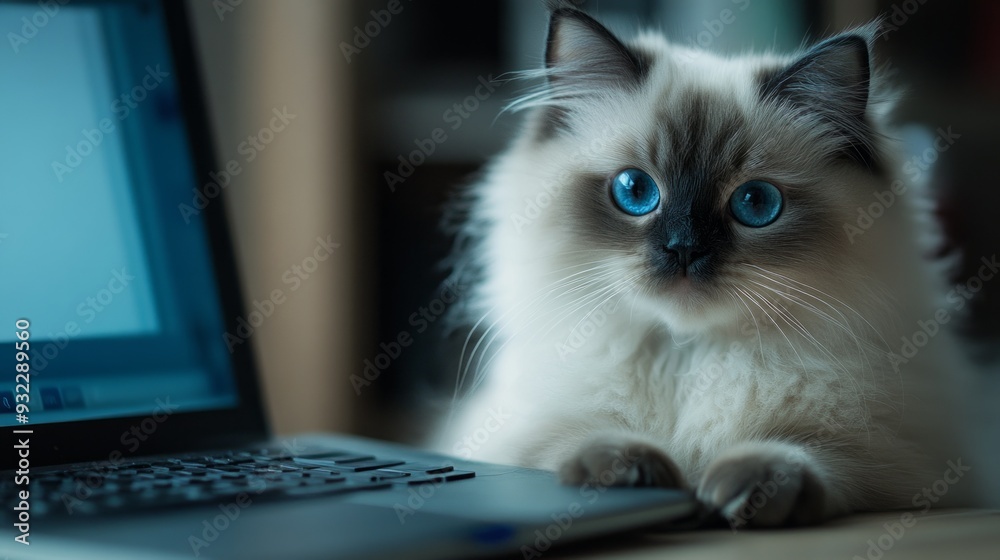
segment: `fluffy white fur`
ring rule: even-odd
[[[866,208],[895,181],[899,158],[884,122],[890,99],[875,74],[867,114],[877,131],[876,148],[888,171],[879,176],[828,154],[833,142],[809,121],[776,123],[764,113],[756,78],[761,69],[790,64],[795,57],[753,56],[726,58],[672,44],[657,34],[644,34],[629,45],[654,63],[639,88],[533,96],[525,131],[490,167],[473,189],[474,201],[465,232],[476,240],[463,270],[478,271],[469,317],[480,334],[467,345],[459,375],[463,396],[453,416],[435,437],[439,449],[484,460],[557,470],[568,483],[601,482],[600,455],[636,448],[670,458],[681,476],[649,477],[649,465],[612,482],[687,487],[732,519],[747,515],[746,503],[757,484],[773,480],[779,470],[790,478],[779,496],[745,522],[767,525],[817,521],[850,511],[919,507],[916,497],[962,456],[952,392],[965,363],[945,325],[907,364],[893,363],[903,342],[946,305],[940,267],[925,259],[934,228],[923,216],[920,187],[907,179],[908,190],[861,234],[849,239],[843,225],[857,225],[858,208]],[[814,202],[828,213],[821,244],[779,267],[755,267],[752,257],[726,265],[716,290],[684,284],[654,289],[642,250],[609,249],[580,239],[570,201],[579,196],[581,174],[608,175],[628,166],[654,172],[643,148],[663,125],[652,115],[675,106],[691,91],[707,91],[746,119],[746,134],[759,138],[738,182],[763,174],[776,182],[811,185]],[[548,106],[571,106],[572,130],[539,141],[537,133]],[[945,497],[955,499],[972,483],[962,480]]]

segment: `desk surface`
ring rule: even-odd
[[[655,534],[624,535],[550,551],[543,556],[548,560],[560,560],[611,558],[626,560],[670,560],[745,559],[778,560],[784,559],[835,560],[937,560],[1000,559],[1000,510],[944,510],[915,516],[909,528],[901,526],[901,512],[856,515],[834,521],[820,527],[785,530],[718,530]]]

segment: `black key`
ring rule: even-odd
[[[412,485],[418,484],[435,483],[440,483],[471,478],[475,477],[475,473],[471,471],[452,471],[452,472],[440,474],[415,474],[408,478],[396,480],[394,482]]]
[[[342,473],[323,470],[312,470],[302,476],[305,478],[314,478],[330,482],[336,482],[345,481],[346,477]]]
[[[410,473],[399,472],[383,471],[379,470],[371,473],[370,480],[374,482],[381,481],[386,481],[409,477]]]
[[[335,471],[331,469],[316,467],[301,471],[301,476],[306,477],[319,477],[321,478],[330,475],[335,475],[340,474],[339,471]]]
[[[395,460],[377,460],[373,458],[366,458],[347,461],[320,459],[297,459],[296,461],[307,465],[311,465],[328,468],[335,471],[352,472],[357,472],[380,469],[397,465],[401,465],[405,461]]]
[[[298,486],[314,486],[327,484],[332,482],[318,478],[302,478],[297,481]]]
[[[355,455],[357,453],[342,450],[317,448],[300,452],[293,453],[293,458],[326,458],[343,457]]]
[[[343,476],[339,476],[332,474],[324,477],[319,477],[319,480],[321,480],[325,483],[336,483],[345,482],[347,479]]]
[[[453,471],[448,473],[444,474],[445,481],[449,482],[453,481],[467,479],[476,477],[476,473],[472,471]]]
[[[413,485],[426,484],[431,484],[429,483],[437,484],[445,482],[443,475],[416,474],[416,475],[406,478],[392,481],[401,484]]]
[[[351,454],[340,454],[327,458],[313,458],[297,457],[293,459],[293,462],[304,465],[313,465],[331,467],[336,464],[348,463],[375,460],[375,457],[371,455]]]
[[[404,472],[408,472],[415,473],[420,472],[430,474],[439,474],[453,471],[455,467],[448,465],[436,465],[421,463],[405,463],[405,464],[393,467],[385,470]]]
[[[277,460],[293,460],[293,455],[286,453],[282,454],[267,456],[258,455],[253,457],[254,460],[260,462],[267,462]]]
[[[343,464],[338,463],[335,468],[335,470],[341,470],[347,472],[358,472],[369,471],[394,466],[403,463],[403,461],[388,459],[390,460],[377,460],[354,462]]]
[[[331,459],[336,463],[351,463],[365,461],[371,461],[376,459],[373,455],[355,454],[351,454],[349,455],[335,457]]]

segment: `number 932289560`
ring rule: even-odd
[[[26,319],[18,319],[15,323],[15,334],[17,338],[15,342],[15,404],[16,420],[22,424],[28,424],[30,397],[30,375],[31,371],[29,350],[30,346],[29,340],[30,336],[30,322]]]

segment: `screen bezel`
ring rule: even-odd
[[[239,400],[235,407],[217,410],[170,414],[131,454],[126,440],[131,429],[150,417],[137,416],[7,427],[3,430],[13,438],[30,438],[31,467],[86,461],[125,461],[132,457],[235,446],[266,439],[270,433],[264,412],[251,338],[233,349],[229,355]],[[189,12],[184,1],[157,0],[164,14],[177,79],[178,95],[185,122],[194,171],[193,185],[217,169],[212,136],[209,129],[199,66],[194,47]],[[206,206],[203,212],[216,278],[216,287],[224,316],[224,323],[228,332],[236,332],[236,318],[244,316],[244,306],[225,208],[225,192],[220,199]],[[0,460],[0,469],[9,470],[16,468],[17,455],[5,452]],[[31,430],[31,434],[13,434],[18,429]]]

